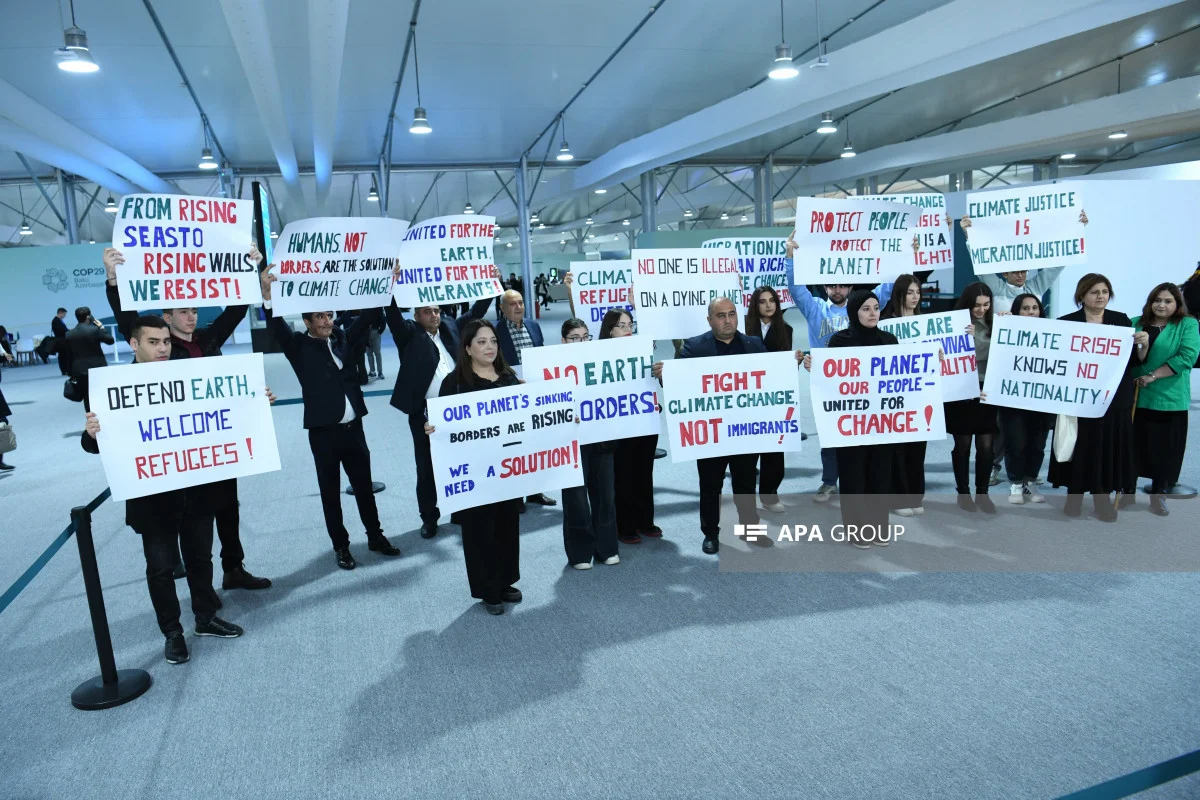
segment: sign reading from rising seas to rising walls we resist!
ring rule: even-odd
[[[494,262],[493,248],[495,228],[493,216],[458,215],[433,218],[411,226],[406,233],[399,253],[400,275],[392,291],[399,306],[412,307],[473,302],[503,294],[499,271]]]

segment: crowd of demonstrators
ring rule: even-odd
[[[993,447],[997,430],[996,420],[997,416],[996,407],[985,403],[986,395],[981,391],[980,397],[944,403],[946,432],[953,436],[954,444],[951,456],[959,507],[965,510],[995,513],[995,507],[988,495],[989,484],[993,463]],[[974,282],[966,286],[955,305],[956,310],[968,310],[972,318],[966,332],[973,336],[979,380],[982,389],[987,367],[993,323],[992,292],[983,282]],[[970,462],[972,441],[975,449],[974,499],[971,495]]]

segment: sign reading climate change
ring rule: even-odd
[[[275,314],[282,315],[318,311],[376,308],[390,304],[392,289],[392,274],[408,224],[401,219],[373,218],[312,218],[289,223],[284,229],[276,245],[278,279],[272,290],[272,306]]]
[[[984,389],[988,404],[1089,418],[1103,416],[1117,390],[1132,351],[1133,330],[1129,328],[1011,315],[995,317]]]
[[[470,302],[497,296],[503,293],[499,272],[494,262],[493,244],[495,228],[493,217],[466,215],[434,218],[410,227],[405,234],[399,254],[401,272],[393,291],[399,306],[411,307]]]
[[[916,235],[922,213],[918,207],[893,202],[802,197],[797,199],[795,239],[799,245],[793,254],[796,284],[851,284],[887,281],[913,270],[912,238]]]
[[[114,502],[217,481],[279,470],[280,464],[269,401],[266,395],[262,353],[106,367],[90,372],[89,401],[101,427],[97,440],[104,469]]]
[[[572,262],[570,266],[573,281],[571,289],[576,317],[587,322],[594,335],[599,333],[599,325],[607,311],[613,308],[624,309],[633,316],[632,289],[633,260],[611,260],[610,261]]]
[[[943,352],[940,367],[943,400],[947,402],[977,398],[980,390],[973,334],[965,333],[971,321],[969,311],[964,309],[946,312],[880,320],[877,327],[895,335],[900,342],[913,341],[936,344]]]
[[[702,334],[710,329],[707,320],[709,302],[722,296],[732,301],[737,311],[738,330],[743,330],[741,288],[736,257],[705,249],[689,249],[633,250],[632,257],[635,266],[634,281],[639,335],[652,339],[686,338]]]
[[[901,203],[918,208],[920,212],[916,226],[916,231],[908,247],[912,257],[910,271],[929,269],[954,268],[953,234],[945,210],[945,197],[942,193],[924,193],[877,195],[866,195],[853,198],[868,201],[884,201]],[[914,250],[913,243],[917,245]]]
[[[1079,183],[1069,183],[971,194],[967,195],[967,214],[970,218],[968,244],[976,274],[985,274],[1087,264],[1084,234],[1085,224],[1080,220],[1083,200]]]
[[[736,358],[720,357],[675,359],[663,362],[663,381],[666,397],[667,423],[672,461],[677,462],[724,455],[801,450],[801,436],[797,408],[799,392],[798,366],[792,352],[748,354]]]
[[[823,348],[813,350],[810,389],[817,430],[823,447],[854,446],[944,439],[946,435],[939,361],[936,347],[930,344],[915,342],[871,347]]]
[[[428,421],[435,426],[430,443],[438,506],[444,513],[583,484],[573,400],[574,382],[567,378],[435,398],[428,401]]]
[[[253,206],[251,201],[173,195],[135,194],[123,196],[112,234],[113,247],[123,252],[125,263],[117,267],[117,284],[123,309],[130,310],[238,305],[262,302],[256,264],[248,257],[253,243],[252,234]]]
[[[778,294],[782,310],[794,306],[788,283],[788,275],[785,263],[786,253],[786,238],[725,238],[705,241],[702,245],[702,249],[732,250],[737,256],[737,264],[742,286],[742,310],[747,312],[754,291],[761,286],[770,286]]]

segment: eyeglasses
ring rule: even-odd
[[[592,336],[589,334],[582,335],[573,335],[566,337],[566,341],[570,343],[578,343],[590,341],[592,340]]]
[[[626,330],[632,330],[632,324],[628,322],[620,322],[613,325],[613,328],[617,329]]]

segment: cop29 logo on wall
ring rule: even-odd
[[[61,269],[52,267],[46,269],[42,279],[42,282],[49,291],[56,293],[66,289],[69,284],[69,278],[66,272]]]

